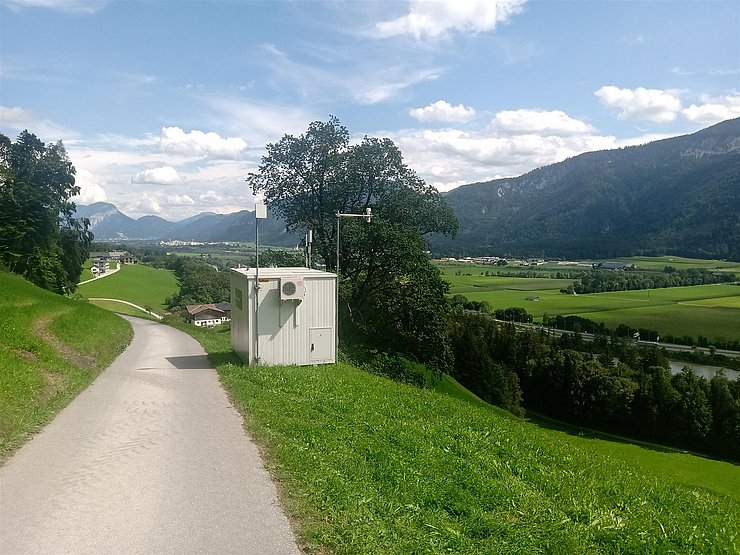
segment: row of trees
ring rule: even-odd
[[[15,142],[0,133],[0,264],[13,272],[21,275],[38,286],[63,294],[76,289],[93,237],[88,219],[74,219],[75,205],[70,199],[81,191],[75,183],[75,171],[61,142],[46,145],[33,134],[23,130]]]
[[[567,293],[586,294],[591,293],[662,288],[723,283],[730,283],[737,280],[735,274],[724,272],[712,272],[705,269],[690,269],[682,270],[667,266],[663,272],[619,272],[595,269],[582,276],[569,287],[561,291]]]

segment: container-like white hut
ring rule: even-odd
[[[245,362],[278,365],[309,365],[335,362],[336,346],[336,274],[300,267],[287,268],[259,268],[259,278],[255,268],[240,268],[231,270],[231,341],[233,349]]]

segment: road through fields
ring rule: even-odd
[[[86,390],[0,469],[0,553],[231,553],[300,554],[290,526],[277,501],[276,490],[264,468],[258,452],[242,428],[242,419],[229,401],[200,346],[186,334],[155,322],[130,318],[136,334],[129,348]]]

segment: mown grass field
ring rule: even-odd
[[[567,295],[560,293],[560,289],[570,284],[573,280],[487,276],[479,275],[492,267],[472,266],[462,270],[458,267],[442,267],[445,278],[451,285],[450,294],[463,294],[471,300],[486,301],[494,308],[522,307],[539,320],[544,315],[577,315],[604,323],[613,328],[620,324],[657,330],[664,335],[682,336],[736,339],[740,338],[740,286],[723,284],[631,291],[612,292],[583,295]],[[454,275],[458,270],[471,275]],[[526,299],[528,297],[539,297],[536,301]]]
[[[146,308],[147,307],[161,315],[165,314],[167,308],[163,301],[179,290],[177,279],[173,272],[144,265],[122,265],[121,270],[114,274],[79,286],[79,293],[88,298],[109,298],[125,300]]]
[[[343,364],[308,367],[247,367],[234,363],[227,330],[189,330],[203,341],[252,434],[261,445],[269,467],[281,486],[281,496],[308,553],[368,554],[445,553],[733,553],[740,549],[740,507],[737,488],[740,467],[678,453],[664,453],[621,443],[588,439],[535,426],[484,404],[449,380],[441,385],[444,394],[395,383]]]
[[[13,450],[25,441],[29,435],[38,430],[95,378],[101,370],[108,366],[130,341],[132,331],[129,324],[115,315],[83,301],[72,300],[38,288],[17,276],[0,271],[0,306],[3,316],[0,320],[0,461],[5,460]]]

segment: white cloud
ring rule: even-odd
[[[429,64],[416,56],[412,62],[388,63],[385,57],[371,56],[362,58],[349,64],[343,55],[332,53],[330,61],[326,61],[320,66],[296,60],[272,44],[263,44],[256,55],[270,72],[270,85],[279,92],[291,91],[300,97],[303,105],[314,103],[324,103],[330,98],[333,105],[341,99],[364,105],[376,104],[393,98],[416,84],[437,79],[442,70]]]
[[[65,13],[78,14],[92,14],[102,9],[108,3],[107,0],[7,0],[7,5],[16,11],[23,8],[40,8],[49,9]]]
[[[453,129],[439,130],[412,130],[400,132],[391,136],[401,149],[407,163],[423,177],[442,191],[462,182],[469,183],[493,178],[517,176],[538,167],[557,162],[588,151],[617,147],[615,137],[589,134],[566,136],[527,134],[499,136],[490,132],[476,133]]]
[[[160,214],[162,211],[161,206],[157,198],[153,195],[148,193],[144,193],[134,206],[133,211],[136,214]]]
[[[164,152],[201,157],[207,157],[221,159],[238,159],[242,151],[247,148],[247,144],[243,139],[236,137],[225,138],[214,132],[205,132],[197,130],[186,132],[178,127],[163,127],[159,140],[159,149]]]
[[[107,196],[105,191],[91,172],[85,169],[76,168],[75,184],[80,187],[80,193],[71,199],[76,203],[85,205],[97,202],[103,202],[107,200]]]
[[[444,100],[439,100],[425,107],[412,109],[408,113],[419,121],[467,122],[474,118],[476,114],[475,108],[469,107],[465,107],[462,103],[455,106]]]
[[[0,106],[0,126],[17,131],[21,131],[25,129],[34,134],[43,141],[48,142],[55,142],[59,140],[71,140],[78,136],[75,132],[68,129],[50,120],[44,118],[31,111],[18,107],[12,107]]]
[[[622,39],[628,44],[633,45],[639,45],[644,43],[646,38],[642,35],[637,34],[639,35],[634,35],[626,36]]]
[[[182,195],[178,194],[173,195],[168,195],[166,199],[168,205],[175,206],[183,206],[194,205],[195,202],[190,195],[184,194]]]
[[[525,0],[439,0],[435,1],[411,0],[408,14],[394,19],[376,23],[376,35],[382,38],[409,34],[419,40],[423,38],[437,38],[445,35],[450,31],[479,33],[493,30],[498,23],[505,23],[513,16],[522,11]]]
[[[626,119],[646,120],[658,123],[665,123],[673,121],[681,109],[681,101],[676,91],[656,89],[648,89],[641,87],[633,89],[623,89],[610,85],[602,87],[593,93],[599,98],[601,103],[610,108],[616,108],[620,110],[619,118]]]
[[[352,80],[350,94],[353,100],[360,104],[376,104],[390,99],[396,96],[402,91],[420,82],[435,80],[440,76],[438,70],[430,69],[411,71],[400,67],[389,68],[371,79]]]
[[[178,184],[181,183],[181,179],[176,170],[170,166],[162,166],[155,168],[147,169],[139,172],[133,177],[132,182],[135,183],[147,184],[168,185]]]
[[[492,129],[500,133],[515,135],[538,134],[544,133],[565,135],[590,133],[594,131],[592,126],[580,120],[571,117],[563,111],[557,110],[550,111],[527,109],[512,110],[502,111],[496,114],[491,124]]]
[[[711,125],[729,119],[740,117],[740,95],[727,95],[727,96],[716,98],[704,98],[704,103],[699,105],[693,104],[682,111],[682,116],[692,123],[704,125]]]

